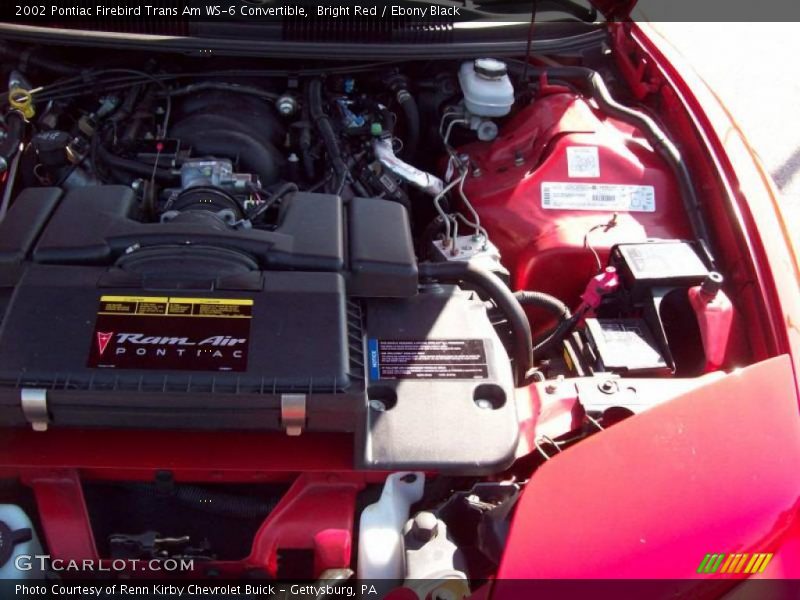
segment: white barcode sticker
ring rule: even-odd
[[[569,178],[581,178],[600,177],[599,151],[597,147],[587,147],[571,146],[566,149],[568,172]]]
[[[656,208],[655,193],[653,186],[610,184],[570,183],[542,182],[541,187],[541,204],[544,209],[600,211],[655,212]]]

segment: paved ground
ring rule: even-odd
[[[800,27],[798,23],[656,23],[655,27],[686,57],[726,104],[764,163],[784,196],[784,206],[796,235],[800,240],[800,71],[795,64],[800,53]]]

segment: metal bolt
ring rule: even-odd
[[[600,391],[606,394],[615,394],[618,390],[618,385],[616,381],[610,380],[605,380],[599,384],[598,387]]]
[[[724,277],[719,273],[714,271],[710,271],[701,285],[701,293],[707,298],[711,299],[715,298],[721,289],[724,282]]]
[[[384,412],[386,411],[386,407],[384,403],[382,401],[378,400],[370,400],[369,403],[370,408],[378,412]]]
[[[549,394],[554,394],[557,392],[560,385],[564,380],[564,375],[558,375],[557,379],[546,384],[545,388],[545,392]]]
[[[297,102],[293,96],[288,95],[284,95],[279,97],[276,103],[276,107],[278,111],[282,116],[287,117],[292,116],[296,111],[298,107]]]
[[[412,535],[418,540],[423,542],[427,542],[434,538],[438,531],[438,520],[434,514],[428,511],[423,511],[416,514],[412,524],[411,531]]]

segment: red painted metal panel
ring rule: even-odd
[[[39,515],[49,553],[54,559],[62,559],[68,561],[96,560],[98,556],[93,537],[79,477],[75,470],[53,470],[28,473],[24,479],[25,483],[33,487]]]
[[[246,561],[250,566],[265,569],[274,576],[278,571],[278,550],[284,548],[313,550],[315,554],[315,577],[328,568],[343,568],[350,567],[356,495],[364,486],[363,480],[356,474],[345,477],[331,475],[300,475],[262,525],[255,537],[250,557]]]
[[[622,242],[645,241],[649,238],[687,238],[690,232],[675,179],[664,162],[630,126],[605,117],[592,109],[589,103],[574,93],[556,93],[538,99],[507,122],[495,142],[469,144],[458,149],[468,154],[480,173],[466,179],[465,192],[480,214],[481,221],[511,271],[514,289],[534,289],[552,294],[573,306],[577,304],[588,280],[597,273],[596,259],[584,242],[591,231],[589,242],[604,262],[612,245]],[[654,204],[652,212],[636,206],[632,211],[620,210],[611,227],[602,227],[612,221],[615,210],[578,209],[568,203],[546,206],[545,193],[553,184],[586,186],[609,185],[652,189]],[[570,177],[569,154],[575,147],[597,152],[596,176]],[[541,328],[547,328],[549,316],[532,312],[534,322]],[[620,187],[615,192],[596,190],[598,197],[621,194]]]
[[[800,505],[800,419],[789,357],[781,356],[747,368],[613,426],[552,459],[533,475],[519,504],[497,578],[682,578],[694,576],[706,552],[776,552]],[[496,593],[504,598],[502,582],[498,582]]]
[[[158,431],[126,431],[53,429],[44,433],[27,430],[7,430],[0,439],[0,472],[11,476],[29,469],[56,468],[78,468],[85,479],[101,479],[151,480],[157,470],[170,470],[177,481],[209,482],[266,481],[298,472],[353,471],[353,448],[351,436],[335,434],[306,434],[293,438],[282,433]]]

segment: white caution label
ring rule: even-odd
[[[571,146],[566,149],[568,168],[568,176],[571,178],[593,178],[600,177],[600,173],[599,152],[597,147],[589,147]]]
[[[541,204],[544,209],[571,210],[600,211],[655,212],[656,208],[655,193],[653,186],[608,184],[542,182],[541,187]]]

